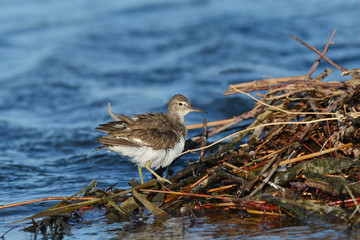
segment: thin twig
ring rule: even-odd
[[[270,179],[276,171],[278,169],[279,165],[279,163],[281,159],[279,158],[275,163],[273,167],[269,172],[265,179],[262,182],[256,189],[249,194],[250,197],[253,196],[267,184]]]
[[[201,194],[190,193],[182,192],[166,191],[162,190],[144,189],[140,189],[140,191],[149,192],[165,193],[170,194],[186,196],[200,197],[205,198],[221,199],[224,200],[234,200],[234,198],[229,197],[217,196]]]
[[[275,106],[270,105],[252,96],[252,95],[242,91],[236,88],[235,86],[231,85],[230,85],[234,90],[238,92],[248,96],[258,102],[266,106],[271,108],[285,113],[291,115],[289,114],[302,115],[316,115],[320,114],[325,115],[336,115],[336,113],[326,112],[293,112],[284,110]]]
[[[305,155],[291,159],[283,161],[280,162],[280,166],[304,160],[315,157],[319,156],[345,148],[353,146],[352,142],[347,144],[341,145],[342,146],[335,147],[321,151],[314,153],[310,153],[312,154]]]
[[[202,140],[201,147],[205,147],[206,146],[207,134],[207,123],[206,118],[204,118],[203,123],[203,127]],[[205,149],[201,150],[201,152],[200,157],[204,156],[205,152]]]
[[[294,36],[290,34],[290,37],[299,42],[316,53],[326,60],[327,61],[332,65],[342,71],[342,72],[347,71],[348,71],[348,69],[341,66],[337,64],[328,58],[314,47],[307,44],[301,40]]]
[[[311,76],[316,69],[319,64],[320,60],[321,62],[322,57],[320,55],[313,65],[310,70],[307,76],[307,80],[309,80]],[[323,54],[325,55],[326,51],[327,52],[330,45],[331,44],[333,44],[332,40],[337,30],[338,29],[335,29],[332,34],[322,53]]]
[[[343,117],[340,116],[339,117],[329,118],[317,119],[309,121],[299,122],[276,122],[264,124],[261,124],[254,127],[248,128],[245,129],[231,134],[215,142],[204,147],[197,148],[195,149],[191,149],[184,152],[180,155],[179,156],[185,155],[185,154],[198,151],[200,150],[209,148],[217,144],[226,140],[234,137],[239,134],[243,132],[250,131],[259,128],[267,126],[271,126],[287,124],[294,125],[308,124],[326,121],[332,121],[339,120]]]
[[[215,121],[207,122],[207,127],[219,126],[227,124],[235,120],[237,118],[233,118],[231,119],[227,119]],[[192,129],[203,128],[203,123],[201,123],[197,124],[187,125],[187,129],[190,130]]]
[[[345,188],[353,201],[355,205],[355,210],[351,215],[349,218],[350,219],[352,219],[355,215],[356,212],[359,212],[360,214],[360,208],[359,204],[356,199],[354,195],[349,187],[347,182],[344,176],[345,175],[341,175],[341,177],[343,180],[345,187]]]
[[[250,190],[262,175],[275,161],[278,155],[275,155],[272,159],[268,161],[268,162],[260,171],[254,179],[250,182],[246,188],[247,191],[251,191]],[[252,196],[251,194],[250,196]]]
[[[11,204],[1,205],[0,208],[1,209],[13,207],[25,205],[34,203],[46,201],[61,200],[74,200],[85,201],[90,200],[97,199],[97,197],[45,197],[47,198],[32,199],[34,200],[25,201]]]

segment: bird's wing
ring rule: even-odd
[[[161,113],[146,113],[144,114],[134,115],[136,122],[130,126],[132,128],[131,135],[130,139],[134,139],[141,142],[146,145],[151,147],[156,150],[159,149],[163,149],[172,148],[182,135],[174,131],[174,127],[165,114]]]
[[[179,139],[179,136],[173,131],[160,131],[157,129],[139,129],[134,132],[134,133],[129,139],[130,141],[138,143],[144,146],[147,146],[152,148],[155,150],[172,148]]]
[[[114,133],[119,132],[121,132],[127,129],[127,125],[126,122],[122,121],[117,121],[113,122],[109,122],[105,124],[101,124],[95,129],[108,134],[111,135]]]
[[[135,143],[122,138],[117,138],[113,136],[103,136],[98,139],[98,142],[104,144],[106,147],[106,145],[110,146],[115,145],[121,145],[135,147],[139,147],[139,145]]]
[[[182,135],[175,132],[171,123],[167,119],[165,114],[161,113],[148,113],[146,114],[134,115],[133,118],[128,117],[124,115],[116,115],[121,117],[121,121],[117,121],[99,125],[98,130],[107,133],[109,136],[100,137],[98,141],[106,145],[114,145],[141,146],[151,147],[156,150],[163,149],[172,148]]]

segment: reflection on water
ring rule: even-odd
[[[281,218],[277,217],[242,214],[229,212],[212,212],[202,213],[196,212],[197,217],[197,221],[187,216],[183,219],[182,217],[172,217],[164,222],[156,222],[153,217],[146,217],[131,221],[127,220],[123,222],[105,220],[101,222],[97,221],[92,224],[101,226],[105,228],[109,238],[142,239],[354,239],[360,232],[359,230],[348,231],[346,225],[333,225],[317,222],[310,224],[288,217]],[[91,229],[84,229],[83,227],[72,233],[84,234],[84,231],[90,234]],[[93,234],[97,235],[95,231]]]

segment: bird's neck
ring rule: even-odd
[[[182,137],[184,137],[185,138],[187,134],[187,130],[185,120],[183,115],[175,114],[177,113],[171,112],[170,111],[166,114],[168,118],[172,125],[176,127],[181,133]]]
[[[175,125],[179,125],[179,124],[185,127],[186,125],[185,120],[183,115],[179,114],[176,112],[168,111],[168,113],[166,114],[170,122]]]

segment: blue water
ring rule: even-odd
[[[282,77],[306,74],[318,56],[288,37],[290,33],[319,49],[324,47],[334,29],[338,29],[328,55],[335,62],[350,69],[360,66],[360,0],[316,0],[273,1],[261,0],[248,1],[230,0],[222,1],[210,0],[188,1],[184,0],[120,1],[76,0],[49,1],[41,0],[2,0],[0,5],[0,205],[50,196],[68,196],[84,188],[94,179],[98,180],[100,187],[108,187],[118,182],[117,188],[128,188],[128,182],[132,176],[138,177],[137,168],[117,155],[105,152],[95,152],[96,139],[102,134],[93,129],[99,124],[110,120],[107,110],[107,102],[111,102],[114,112],[127,114],[154,111],[166,111],[166,101],[177,92],[186,95],[194,106],[208,111],[207,115],[192,113],[186,119],[188,124],[203,122],[204,116],[209,121],[229,118],[250,109],[254,104],[245,96],[222,97],[222,92],[231,84],[259,79],[265,76]],[[263,239],[312,238],[334,239],[352,237],[343,228],[326,225],[315,229],[308,225],[283,228],[281,224],[265,228],[261,222],[256,233],[244,232],[237,233],[245,238]],[[66,239],[106,239],[122,236],[135,239],[139,231],[124,233],[124,223],[109,223],[102,218],[104,213],[95,211],[89,215],[98,220],[92,223],[75,224]],[[159,237],[181,239],[189,238],[202,239],[221,238],[222,232],[218,230],[216,223],[208,224],[205,218],[185,233],[177,231],[182,219],[172,218],[158,232],[146,225],[142,232],[150,232],[148,238]],[[49,202],[0,210],[0,235],[11,227],[4,225],[34,214],[55,203]],[[30,235],[19,227],[7,234],[6,239],[29,239]],[[194,157],[185,155],[177,164],[177,169],[185,165],[185,161]],[[335,70],[329,80],[343,80]],[[321,63],[315,75],[330,65]],[[198,134],[200,130],[189,131],[190,136]],[[146,173],[145,178],[150,180],[150,174]],[[284,231],[293,235],[284,235]]]

